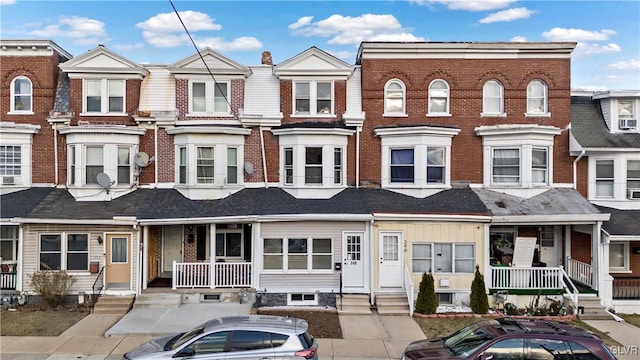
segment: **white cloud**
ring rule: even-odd
[[[328,51],[330,54],[340,59],[346,60],[355,58],[355,52],[351,51],[345,51],[347,50],[343,51]]]
[[[215,50],[222,51],[249,51],[256,50],[262,48],[263,44],[257,39],[253,37],[240,37],[235,39],[231,41],[227,41],[220,37],[212,37],[210,38],[206,38],[200,39],[195,41],[198,47],[209,47]]]
[[[139,43],[131,44],[117,44],[112,46],[117,50],[122,51],[128,51],[136,49],[139,49],[144,47],[144,44],[141,42],[137,42]]]
[[[306,17],[302,17],[295,23],[287,25],[290,30],[295,30],[302,27],[309,25],[312,21],[313,20],[313,16],[304,16]]]
[[[550,41],[603,41],[608,40],[611,36],[616,34],[615,30],[603,29],[600,31],[592,31],[580,29],[557,28],[557,27],[543,33],[543,36]]]
[[[606,44],[604,45],[582,42],[578,43],[573,53],[576,57],[590,55],[602,54],[615,53],[622,51],[621,50],[620,46],[614,43]]]
[[[517,0],[478,0],[474,1],[462,0],[411,0],[408,2],[426,6],[431,6],[434,4],[441,4],[447,6],[448,9],[453,10],[476,11],[489,11],[504,8],[515,2]]]
[[[26,34],[50,38],[70,38],[75,45],[96,45],[100,43],[108,42],[110,39],[105,29],[105,23],[101,21],[84,17],[72,16],[60,16],[56,24],[46,25],[42,28],[43,25],[36,23],[26,24],[21,27]]]
[[[143,22],[137,23],[136,27],[143,29],[144,31],[156,33],[161,33],[184,32],[184,29],[177,15],[173,13],[164,13],[158,14],[150,18]],[[214,23],[214,19],[205,13],[188,10],[188,11],[177,12],[189,31],[214,30],[220,30],[222,26]]]
[[[186,33],[178,34],[159,33],[148,31],[143,31],[143,36],[148,43],[157,47],[166,48],[188,45],[191,43],[189,38]]]
[[[516,36],[512,38],[508,41],[515,42],[526,42],[528,41],[527,37],[523,36]]]
[[[478,22],[482,23],[486,23],[485,24],[497,22],[508,22],[513,21],[519,19],[524,19],[529,18],[533,14],[537,12],[523,7],[520,8],[514,8],[497,12],[489,15]]]
[[[619,70],[629,70],[640,69],[640,58],[636,58],[638,59],[633,59],[621,61],[607,65],[608,68]]]
[[[16,1],[14,0],[0,0],[0,6],[6,5],[10,5],[15,4]]]
[[[390,41],[423,41],[423,38],[408,33],[394,16],[389,14],[365,14],[355,17],[346,16],[335,14],[327,18],[316,22],[311,22],[311,19],[297,22],[289,26],[293,34],[309,37],[315,36],[322,37],[331,37],[327,44],[340,45],[356,45],[363,41],[385,40]]]

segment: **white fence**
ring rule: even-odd
[[[542,268],[540,267],[491,267],[491,288],[496,289],[532,289],[536,290],[549,289],[563,289],[562,273],[561,268],[551,267]]]
[[[228,287],[247,287],[251,286],[251,263],[183,263],[173,262],[173,289],[182,288],[205,288]]]
[[[595,288],[593,281],[593,268],[591,264],[584,263],[574,259],[569,258],[567,261],[567,272],[569,277],[582,283],[592,288]]]
[[[5,290],[15,290],[16,288],[16,273],[12,272],[4,273],[5,272],[1,273],[0,274],[0,289]]]

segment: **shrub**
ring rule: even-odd
[[[484,277],[479,270],[479,266],[476,266],[475,276],[471,287],[470,302],[470,306],[474,314],[486,314],[489,308],[487,294],[485,288]]]
[[[425,272],[420,283],[418,296],[416,302],[416,312],[424,314],[432,314],[436,313],[438,305],[438,298],[435,292],[434,279],[431,272],[427,273]]]
[[[65,271],[40,271],[31,275],[31,283],[34,289],[49,306],[53,308],[63,303],[71,288],[76,279],[70,275]]]

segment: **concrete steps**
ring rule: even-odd
[[[93,308],[92,313],[95,314],[112,314],[123,315],[127,313],[132,307],[135,298],[136,297],[132,296],[101,295],[98,299]]]
[[[336,298],[336,305],[339,314],[350,315],[372,315],[371,308],[369,297],[369,295],[351,294],[344,294],[342,298],[338,295]]]
[[[138,296],[133,306],[135,308],[151,307],[170,308],[175,308],[179,307],[182,303],[182,295],[178,293],[168,293],[143,293]]]
[[[590,296],[580,296],[578,299],[579,310],[578,315],[579,320],[612,320],[612,316],[605,311],[605,307],[600,304],[600,298],[594,295]]]
[[[409,315],[409,305],[408,300],[406,294],[380,294],[376,295],[375,299],[377,311],[379,315]]]

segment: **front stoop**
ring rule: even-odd
[[[182,295],[178,293],[143,293],[137,296],[135,303],[133,305],[134,308],[150,307],[171,308],[175,308],[179,307],[182,303]]]
[[[135,298],[134,296],[101,295],[98,299],[93,308],[92,313],[95,314],[112,314],[123,315],[127,313],[132,307],[133,302]]]
[[[380,294],[375,297],[376,301],[376,305],[377,311],[379,315],[405,315],[409,316],[409,305],[406,294]]]
[[[348,315],[372,315],[371,308],[369,297],[369,295],[353,294],[344,294],[341,299],[340,295],[336,295],[336,305],[339,314]]]
[[[594,295],[595,296],[580,296],[578,303],[579,306],[578,317],[581,320],[611,320],[613,319],[611,315],[607,313],[605,307],[600,304],[600,298]]]

